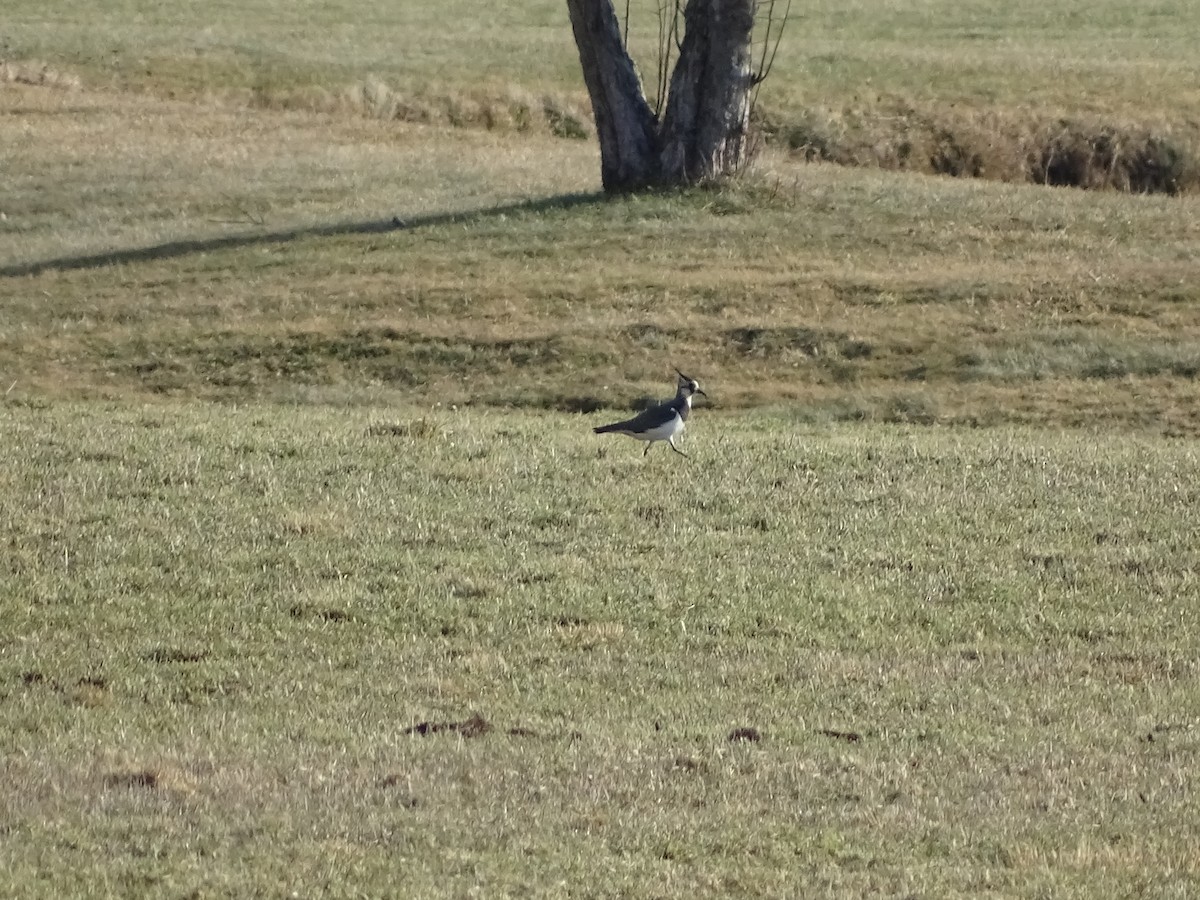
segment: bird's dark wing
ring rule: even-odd
[[[596,429],[597,433],[610,432],[625,432],[640,433],[664,424],[676,415],[676,410],[673,402],[667,402],[648,409],[629,419]]]

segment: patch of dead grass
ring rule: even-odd
[[[153,767],[135,767],[116,770],[107,773],[104,777],[104,785],[111,789],[145,790],[157,792],[164,792],[185,796],[195,793],[197,787],[195,782],[180,769],[170,766],[157,766]]]
[[[607,645],[621,646],[626,639],[626,630],[623,623],[616,621],[581,621],[567,617],[563,617],[549,629],[563,644],[583,650],[588,650]]]
[[[839,111],[811,109],[784,119],[765,112],[760,125],[771,142],[784,146],[803,160],[1021,183],[1174,195],[1200,189],[1200,130],[1195,125],[1103,120],[1099,118],[1049,118],[1037,111],[980,108],[964,110],[948,105],[925,104],[919,107],[896,98],[873,105]]]
[[[46,63],[33,60],[17,61],[0,59],[0,84],[17,84],[71,91],[81,89],[82,81],[78,75]]]
[[[629,408],[669,390],[672,364],[697,372],[720,408],[787,402],[803,420],[909,423],[1110,422],[1193,434],[1200,416],[1188,401],[1200,356],[1186,336],[1195,323],[1196,225],[1188,197],[1166,200],[1066,193],[806,164],[767,151],[756,176],[728,189],[612,200],[567,192],[528,204],[502,201],[543,185],[570,192],[594,178],[595,150],[582,142],[269,109],[241,111],[118,94],[75,92],[66,110],[62,93],[19,84],[0,101],[31,110],[37,140],[16,146],[12,163],[31,176],[5,198],[7,248],[43,263],[16,267],[0,283],[8,330],[0,333],[0,364],[13,374],[9,403],[44,396],[275,398],[305,402],[384,402],[399,398],[582,412]],[[269,230],[276,223],[380,217],[386,208],[391,226]],[[419,422],[381,421],[367,435],[426,442],[438,436]],[[290,520],[279,527],[288,535],[316,534],[320,523]],[[211,173],[205,180],[186,179],[180,160]],[[187,215],[164,214],[163,197],[173,197]],[[72,198],[81,190],[96,200],[82,207]]]
[[[497,89],[447,90],[434,91],[397,87],[380,77],[374,75],[341,88],[281,87],[227,94],[224,102],[243,103],[260,109],[301,110],[331,114],[356,115],[376,120],[477,129],[520,134],[544,134],[562,138],[589,139],[594,132],[589,104],[578,92],[547,92],[539,94],[518,86]]]

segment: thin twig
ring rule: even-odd
[[[659,4],[658,65],[658,84],[655,109],[656,115],[660,115],[666,104],[671,76],[671,44],[675,45],[678,51],[681,47],[679,35],[682,12],[679,0],[674,0],[669,15],[667,0],[663,0]]]
[[[778,51],[786,25],[790,17],[791,0],[787,0],[787,5],[782,16],[777,21],[775,15],[776,0],[769,0],[766,30],[763,40],[762,53],[758,68],[752,78],[754,90],[750,100],[750,108],[752,112],[757,106],[759,90],[762,82],[766,80],[773,68]],[[772,43],[772,32],[774,32],[774,40]]]
[[[265,226],[265,217],[251,210],[248,206],[232,195],[227,193],[222,193],[221,196],[238,212],[245,218],[239,219],[221,219],[213,220],[227,224],[235,224],[247,221],[256,226],[261,227]]]
[[[665,76],[664,57],[666,50],[666,8],[664,2],[659,2],[657,9],[658,32],[656,45],[657,49],[657,77],[655,103],[655,115],[657,119],[661,114],[664,100],[664,86]]]
[[[787,0],[787,5],[783,15],[779,22],[779,28],[771,52],[769,60],[767,60],[765,68],[760,67],[759,80],[765,80],[769,75],[773,68],[786,24],[790,18],[791,0]],[[775,4],[774,0],[772,0],[771,5],[772,17]],[[764,57],[765,55],[765,42],[764,43]],[[769,31],[766,37],[769,38]]]

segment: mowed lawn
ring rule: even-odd
[[[495,4],[490,23],[472,3],[352,5],[339,1],[73,5],[14,0],[0,41],[0,893],[16,897],[1190,897],[1200,893],[1200,557],[1194,524],[1200,492],[1200,200],[890,172],[887,155],[943,129],[1009,151],[1046,124],[1188,149],[1196,139],[1197,13],[1190,2],[860,2],[794,11],[760,107],[781,133],[737,186],[605,200],[563,3],[541,0]],[[590,430],[670,391],[677,365],[705,386],[679,455]],[[835,167],[790,140],[808,135],[879,148],[879,166]],[[650,72],[654,11],[634,10],[631,35]]]
[[[799,425],[786,413],[729,415],[697,408],[688,459],[589,431],[599,417],[465,410],[407,411],[308,407],[48,403],[5,407],[0,485],[8,507],[1,595],[0,731],[5,741],[3,866],[17,895],[306,896],[812,896],[816,895],[1187,896],[1196,885],[1200,806],[1197,802],[1197,551],[1193,528],[1200,458],[1191,441],[1022,430]]]

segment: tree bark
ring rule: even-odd
[[[660,133],[660,178],[673,183],[695,183],[735,174],[744,161],[753,75],[750,50],[754,18],[754,0],[690,0],[685,11],[685,31],[679,58],[672,75],[670,94]]]
[[[640,78],[624,44],[612,0],[566,0],[585,81],[591,100],[600,144],[602,185],[607,192],[633,191],[649,187],[685,185],[732,176],[744,165],[751,93],[755,80],[751,57],[751,42],[757,0],[688,0],[684,13],[684,33],[678,60],[671,76],[669,96],[661,124],[645,98]]]
[[[645,98],[636,68],[624,45],[618,20],[611,0],[566,0],[587,89],[591,100],[601,152],[601,176],[604,190],[611,193],[643,189],[657,182],[657,123],[653,112]]]

